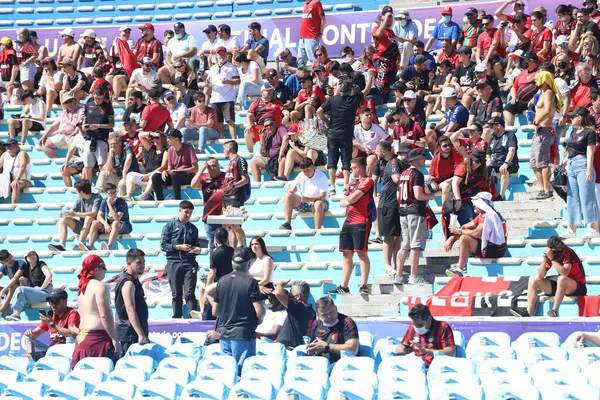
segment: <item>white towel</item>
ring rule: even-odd
[[[504,235],[503,222],[499,215],[494,211],[489,213],[486,213],[485,217],[483,230],[482,237],[482,241],[481,248],[483,253],[487,247],[488,242],[497,245],[504,245],[506,240]]]
[[[10,171],[4,171],[0,176],[0,198],[9,198],[11,194],[11,190],[10,185],[11,181],[10,176]]]

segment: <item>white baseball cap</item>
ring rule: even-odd
[[[561,35],[556,38],[556,45],[568,45],[569,41],[568,37],[564,35]]]
[[[477,64],[474,70],[476,72],[486,72],[488,71],[487,64],[483,63],[478,63],[480,64]]]
[[[58,33],[60,34],[58,35],[63,36],[69,36],[74,38],[75,37],[75,33],[73,29],[71,28],[66,28]]]
[[[142,62],[142,64],[153,64],[152,59],[149,57],[143,57]]]
[[[445,87],[440,94],[440,96],[446,98],[450,98],[457,97],[457,94],[454,88],[450,87]]]
[[[411,90],[407,90],[404,94],[403,98],[406,99],[417,99],[416,94],[415,92]]]
[[[127,30],[131,30],[131,27],[130,27],[126,25],[123,25],[119,27],[119,31],[121,32]]]
[[[97,36],[96,32],[92,29],[87,29],[79,36],[82,37],[86,37],[97,38]]]

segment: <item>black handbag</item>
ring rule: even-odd
[[[553,172],[552,179],[553,185],[556,186],[567,186],[567,176],[565,167],[561,166],[556,166]]]

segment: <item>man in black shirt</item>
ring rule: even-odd
[[[344,184],[348,185],[350,173],[350,163],[352,156],[352,147],[354,135],[354,124],[356,112],[364,97],[361,91],[353,95],[353,85],[344,81],[340,87],[340,94],[328,98],[324,104],[317,111],[318,118],[329,123],[329,129],[327,134],[328,144],[328,163],[327,167],[329,172],[330,186],[329,194],[334,196],[336,192],[335,187],[336,172],[338,161],[341,154],[342,168],[344,176]]]
[[[418,92],[421,96],[423,91],[429,91],[430,73],[428,69],[429,61],[424,55],[417,55],[414,60],[414,65],[409,65],[401,72],[400,79],[407,84],[408,89]]]
[[[378,235],[383,237],[383,253],[385,264],[385,273],[390,276],[395,276],[396,267],[396,255],[400,247],[400,237],[401,235],[397,196],[398,184],[391,178],[395,175],[398,176],[404,169],[399,158],[393,153],[391,144],[386,141],[380,141],[377,146],[376,152],[378,159],[374,169],[373,179],[376,184],[381,179],[382,185],[377,206],[377,211]],[[411,149],[406,143],[401,143],[401,148],[404,158]]]
[[[517,173],[519,168],[517,151],[518,149],[518,142],[514,132],[507,132],[505,129],[505,120],[501,117],[493,117],[485,127],[491,129],[492,135],[487,152],[488,156],[488,167],[500,174],[500,190],[498,194],[503,198],[509,182],[510,174]]]
[[[125,110],[123,116],[123,120],[127,120],[134,121],[137,129],[139,127],[141,116],[143,111],[146,106],[143,101],[143,93],[139,91],[135,91],[130,94],[128,107]],[[120,126],[120,131],[122,135],[127,134],[123,123]]]
[[[228,245],[228,232],[223,228],[220,227],[215,230],[214,237],[216,244],[215,248],[210,258],[210,270],[206,284],[210,285],[215,282],[218,282],[221,277],[232,272],[232,260],[234,251],[233,247]]]
[[[426,122],[426,111],[427,104],[421,96],[417,96],[415,92],[411,90],[407,90],[404,94],[403,101],[404,107],[408,115],[411,119],[419,124],[423,130],[425,130]]]
[[[462,98],[464,92],[470,89],[476,80],[475,73],[475,69],[476,63],[471,60],[472,50],[469,46],[464,46],[457,50],[460,55],[461,64],[458,65],[454,72],[451,80],[451,84],[459,95],[459,98]]]
[[[114,127],[114,110],[111,104],[105,100],[106,90],[104,86],[98,86],[93,93],[93,98],[88,101],[85,106],[85,119],[82,126],[83,136],[85,140],[84,149],[82,157],[84,165],[84,169],[83,176],[91,179],[93,169],[96,165],[101,168],[106,163],[108,156],[108,136]]]
[[[129,347],[134,343],[145,344],[149,342],[148,336],[149,332],[148,323],[148,307],[146,302],[143,288],[139,280],[145,269],[145,253],[139,249],[132,248],[127,252],[126,257],[127,267],[116,283],[115,293],[116,326],[118,339],[121,344],[122,356],[126,354]]]
[[[265,314],[265,310],[257,282],[253,277],[248,274],[249,263],[253,255],[247,247],[240,247],[234,251],[232,263],[233,272],[222,277],[219,281],[208,288],[207,293],[210,297],[214,295],[213,306],[214,314],[220,318],[221,324],[219,330],[221,351],[227,355],[233,356],[238,361],[238,370],[240,370],[245,359],[255,355],[256,347],[256,329]]]
[[[577,23],[575,27],[571,32],[569,39],[569,45],[573,48],[577,48],[582,37],[587,33],[591,33],[593,37],[595,37],[598,42],[600,42],[600,29],[596,22],[593,21],[590,17],[590,11],[585,8],[580,8],[577,12]]]
[[[284,105],[284,110],[282,111],[283,117],[282,124],[287,125],[286,122],[290,122],[290,113],[293,109],[294,106],[292,93],[288,86],[279,81],[279,76],[276,69],[268,68],[265,73],[268,82],[274,89],[273,98],[280,102]]]
[[[328,358],[331,364],[339,360],[341,352],[344,351],[357,355],[360,348],[357,325],[351,318],[338,312],[336,306],[330,297],[326,296],[319,299],[316,304],[316,311],[318,319],[314,321],[309,331],[312,340],[306,347],[307,354],[312,355],[318,355]]]
[[[299,280],[293,281],[291,291],[289,292],[283,288],[291,281],[279,281],[273,293],[287,311],[287,317],[278,334],[276,341],[282,344],[287,348],[294,348],[299,345],[303,344],[303,336],[307,335],[310,324],[315,320],[316,316],[313,306],[308,303],[310,295],[310,287],[305,281]]]
[[[189,89],[187,79],[185,76],[181,75],[172,82],[176,91],[177,101],[179,103],[185,104],[188,109],[192,108],[196,105],[194,101],[194,95],[199,92],[193,89]]]
[[[191,202],[185,200],[180,203],[178,218],[167,223],[163,228],[161,235],[161,250],[166,252],[167,263],[166,270],[172,294],[173,318],[182,318],[183,312],[183,298],[185,298],[188,313],[196,308],[197,303],[195,293],[198,266],[196,257],[201,251],[197,227],[190,222],[194,207]]]
[[[239,208],[243,206],[246,200],[247,185],[251,185],[248,174],[248,163],[244,158],[238,155],[238,143],[234,140],[230,140],[224,144],[224,156],[230,160],[227,168],[225,172],[225,178],[223,188],[223,208],[230,206],[234,208]],[[226,225],[225,228],[229,230],[229,242],[233,247],[237,244],[244,247],[246,242],[246,237],[241,225]]]

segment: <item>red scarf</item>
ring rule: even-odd
[[[117,38],[115,42],[118,50],[118,54],[121,61],[125,70],[128,74],[130,78],[133,72],[138,66],[138,61],[135,55],[127,43],[119,38]]]

